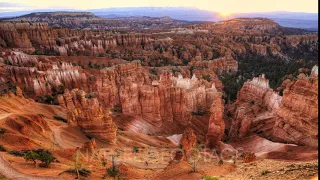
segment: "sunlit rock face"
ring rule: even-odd
[[[198,79],[195,74],[190,78],[184,77],[180,73],[176,78],[171,72],[165,71],[159,75],[159,80],[152,80],[148,71],[142,67],[140,61],[135,61],[128,63],[121,64],[99,70],[92,81],[93,76],[79,66],[74,66],[70,63],[62,62],[60,63],[38,58],[19,52],[12,52],[2,57],[1,61],[12,65],[4,65],[1,71],[5,74],[0,81],[5,82],[9,80],[19,85],[32,97],[50,95],[59,92],[63,89],[71,90],[75,88],[78,88],[86,92],[94,93],[101,104],[107,108],[112,108],[115,106],[120,106],[124,115],[140,117],[157,126],[161,126],[163,121],[172,122],[177,122],[183,125],[187,125],[192,118],[192,113],[208,111],[212,103],[214,94],[216,93],[215,83],[217,80],[213,82],[208,82],[203,79]]]
[[[187,159],[189,155],[190,150],[194,147],[197,141],[197,137],[196,136],[191,128],[187,127],[184,131],[181,139],[180,142],[181,147],[184,152],[183,154],[184,156],[183,160],[187,160]]]
[[[207,68],[215,72],[220,73],[225,72],[229,72],[233,73],[237,71],[238,69],[238,62],[234,59],[233,59],[231,55],[226,55],[226,56],[211,60],[198,60],[196,59],[188,63],[190,64],[187,65],[191,66],[205,68]]]
[[[212,98],[213,100],[210,109],[210,113],[211,113],[208,126],[208,131],[206,137],[206,144],[208,148],[216,147],[218,146],[224,134],[225,130],[225,123],[223,118],[224,108],[224,103],[222,102],[222,98],[220,97],[223,95],[219,93],[215,93],[218,91],[214,90],[213,89]]]
[[[318,66],[314,66],[309,77],[301,74],[296,81],[289,83],[284,91],[282,100],[278,111],[275,125],[273,129],[273,135],[282,141],[289,143],[292,143],[300,145],[304,145],[312,147],[318,147]]]
[[[132,34],[113,34],[109,32],[95,32],[84,30],[80,31],[73,29],[59,28],[57,29],[49,27],[47,23],[16,23],[4,22],[0,24],[0,42],[2,47],[11,48],[18,48],[27,53],[38,53],[43,54],[60,55],[64,56],[68,55],[87,54],[93,55],[104,54],[107,48],[118,46],[139,46],[148,44],[150,40],[150,35],[130,33]]]
[[[122,64],[111,68],[107,68],[101,71],[102,74],[101,79],[98,79],[97,84],[100,99],[104,102],[106,106],[111,107],[117,104],[121,105],[123,115],[138,116],[160,127],[162,121],[167,121],[171,122],[176,121],[187,126],[192,117],[192,112],[205,111],[210,107],[213,98],[211,98],[213,92],[216,88],[209,87],[206,81],[197,79],[195,75],[191,78],[183,78],[181,74],[176,77],[170,72],[163,72],[160,76],[159,80],[155,80],[151,81],[148,75],[143,70],[139,62],[138,61],[130,63]]]
[[[233,118],[229,132],[229,136],[233,138],[239,138],[243,137],[249,133],[253,128],[256,124],[267,123],[274,123],[275,113],[279,108],[282,98],[279,94],[271,89],[269,85],[269,81],[264,77],[266,76],[262,75],[246,82],[238,93],[236,102],[233,103],[228,109],[229,113],[231,113]],[[263,131],[269,131],[268,129]]]
[[[116,139],[116,132],[117,128],[109,114],[109,111],[105,109],[101,106],[96,98],[86,98],[86,94],[83,90],[73,89],[70,93],[67,89],[63,95],[59,95],[58,98],[59,104],[63,107],[67,109],[69,117],[68,118],[68,124],[71,126],[79,126],[87,135],[104,141],[110,143],[115,143]]]
[[[226,109],[231,116],[232,121],[229,133],[229,136],[234,139],[241,138],[251,133],[257,133],[274,141],[278,141],[283,142],[313,147],[318,147],[318,74],[318,67],[314,66],[311,71],[310,77],[304,74],[300,74],[297,80],[287,82],[282,96],[270,89],[268,81],[263,75],[245,83],[238,94],[237,101]]]
[[[61,62],[61,64],[53,62],[39,61],[36,57],[19,52],[11,51],[1,58],[0,57],[0,62],[6,63],[2,71],[3,74],[1,82],[10,81],[18,85],[23,88],[26,93],[31,96],[40,96],[55,93],[54,91],[57,91],[62,88],[69,88],[67,89],[80,88],[87,90],[88,86],[87,76],[79,66],[75,67],[70,63]]]

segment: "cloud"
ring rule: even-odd
[[[0,2],[0,7],[16,7],[20,4],[11,3],[7,2]]]
[[[32,7],[24,4],[15,3],[7,2],[0,2],[0,12],[6,12],[17,11],[29,9]]]
[[[225,1],[217,0],[156,0],[87,0],[3,0],[6,2],[0,2],[0,10],[17,9],[29,10],[32,9],[66,9],[64,8],[73,9],[77,9],[81,10],[118,7],[189,7],[195,7],[201,9],[225,13],[238,13],[261,12],[281,11],[304,12],[318,12],[318,0],[263,0],[265,1],[257,0],[223,0]]]

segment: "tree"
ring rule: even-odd
[[[116,149],[114,154],[111,155],[112,161],[112,166],[108,168],[107,167],[107,172],[109,176],[114,177],[116,177],[118,175],[119,171],[117,167],[115,165],[115,157],[121,156],[120,155],[120,151],[117,149]]]
[[[89,68],[93,68],[93,65],[91,61],[89,61],[88,66]]]
[[[199,154],[200,155],[198,150],[194,148],[192,148],[188,153],[188,159],[189,163],[192,163],[192,167],[194,173],[195,172],[197,171],[197,162],[199,158]]]
[[[6,148],[4,146],[0,144],[0,152],[5,152],[6,150]]]
[[[139,147],[138,146],[134,146],[133,148],[133,152],[136,153],[139,151]]]
[[[49,167],[50,165],[55,159],[49,151],[40,150],[38,154],[39,154],[39,158],[38,159],[42,162],[42,166],[45,167]]]
[[[79,169],[82,168],[83,164],[82,163],[79,159],[79,150],[80,152],[79,148],[77,148],[77,152],[74,157],[75,162],[74,167],[76,171],[77,175],[77,178],[75,179],[79,179],[80,175],[79,173]]]
[[[40,159],[39,158],[39,154],[35,153],[37,152],[32,151],[28,151],[24,157],[25,160],[28,161],[33,161],[36,168],[36,160]]]
[[[107,164],[107,161],[105,160],[103,162],[102,160],[102,165],[104,168]]]
[[[189,68],[191,75],[192,75],[194,68],[195,70],[194,66],[192,66]]]
[[[0,128],[0,134],[5,134],[7,131],[8,130],[4,128]]]
[[[203,78],[209,82],[211,81],[211,76],[209,75],[207,75]]]
[[[107,172],[109,176],[114,177],[116,177],[117,176],[119,172],[118,168],[114,167],[109,167],[108,169],[107,167]]]
[[[46,95],[45,98],[45,102],[48,104],[52,104],[54,100],[54,98],[50,95]]]

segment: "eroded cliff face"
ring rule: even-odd
[[[49,27],[47,23],[12,23],[7,22],[3,23],[0,23],[0,43],[2,47],[9,48],[18,48],[28,53],[60,55],[95,54],[105,54],[107,48],[117,46],[136,46],[147,45],[150,40],[149,35],[130,33],[132,34],[113,34],[109,32],[96,32],[84,30],[80,31],[72,29],[62,28],[58,28],[56,29]]]
[[[270,130],[270,125],[274,124],[275,113],[279,108],[282,98],[279,94],[271,89],[269,85],[269,81],[262,75],[246,82],[238,93],[236,102],[228,107],[229,114],[233,117],[229,133],[230,138],[240,138],[245,136],[250,132],[256,132],[268,134]]]
[[[96,98],[86,98],[86,94],[83,90],[73,89],[70,93],[67,89],[64,94],[58,96],[58,100],[60,105],[68,110],[68,124],[71,126],[79,126],[87,135],[104,141],[110,143],[115,143],[116,139],[116,135],[117,127],[113,122],[111,117],[108,111],[101,106]]]
[[[273,128],[273,134],[276,138],[280,140],[288,143],[292,143],[300,145],[304,145],[312,147],[318,147],[318,68],[316,65],[312,70],[310,77],[300,74],[297,80],[289,83],[284,91],[283,97],[280,106],[279,110],[277,112],[277,116],[275,124]]]
[[[79,88],[86,90],[88,89],[88,85],[89,83],[86,75],[83,71],[79,66],[75,67],[70,63],[66,63],[64,62],[58,63],[46,61],[39,61],[36,57],[19,52],[13,52],[9,52],[1,58],[0,57],[0,62],[4,63],[3,70],[4,76],[1,77],[0,81],[5,82],[10,81],[11,83],[18,84],[28,94],[34,96],[38,96],[55,93],[61,89],[68,88],[68,89]]]
[[[9,48],[17,48],[29,53],[52,55],[72,56],[83,55],[106,56],[117,57],[128,60],[141,59],[146,65],[153,66],[157,66],[177,64],[181,65],[194,64],[198,67],[204,67],[218,70],[219,71],[229,71],[234,72],[238,66],[234,59],[247,58],[247,55],[254,56],[259,55],[274,59],[280,59],[288,61],[299,58],[296,54],[308,54],[314,56],[318,45],[318,34],[303,34],[306,32],[287,33],[289,30],[268,19],[260,18],[239,18],[206,25],[197,25],[208,33],[195,33],[192,37],[190,34],[161,32],[157,33],[134,33],[129,31],[127,34],[122,34],[103,31],[78,30],[63,28],[54,28],[50,27],[45,23],[14,23],[4,22],[0,23],[0,47]],[[204,59],[204,61],[198,62],[191,62],[197,57]],[[191,28],[186,30],[194,31]]]
[[[311,71],[310,77],[304,74],[300,74],[296,80],[286,82],[286,87],[282,96],[275,92],[269,87],[268,80],[261,76],[245,83],[239,92],[235,103],[227,107],[227,111],[232,121],[229,132],[229,136],[234,139],[242,138],[250,133],[256,133],[271,140],[313,147],[318,147],[318,67],[315,65]]]
[[[208,61],[196,59],[188,63],[189,66],[200,67],[200,68],[209,69],[217,73],[227,72],[232,73],[236,72],[238,69],[238,63],[231,55],[227,55],[227,56],[222,57]]]
[[[225,124],[223,116],[224,112],[224,104],[222,101],[222,94],[218,93],[214,93],[213,97],[213,101],[210,108],[210,113],[211,113],[208,126],[208,131],[206,137],[206,144],[208,148],[216,147],[218,146],[221,140],[224,135],[225,129]]]
[[[119,65],[101,70],[101,78],[98,78],[97,83],[97,87],[100,99],[102,100],[107,107],[113,107],[114,105],[121,104],[123,115],[135,116],[139,116],[155,125],[160,126],[162,121],[167,121],[171,122],[175,121],[184,125],[188,124],[192,117],[192,112],[207,111],[211,105],[213,100],[212,96],[216,93],[216,90],[213,83],[210,83],[204,80],[198,80],[194,75],[191,79],[187,78],[183,78],[181,74],[176,77],[170,72],[164,71],[160,76],[159,80],[151,80],[148,74],[143,69],[139,62],[135,60],[135,62]]]
[[[35,98],[50,95],[54,97],[59,94],[63,93],[65,89],[71,90],[77,88],[89,93],[98,99],[102,106],[108,108],[121,107],[123,115],[139,117],[159,127],[163,121],[170,122],[176,122],[186,126],[192,119],[192,114],[205,113],[209,110],[214,99],[215,94],[221,91],[221,83],[214,72],[209,72],[199,69],[193,74],[192,78],[188,78],[190,72],[188,68],[184,71],[184,78],[179,72],[174,75],[170,69],[161,71],[157,76],[150,74],[150,69],[143,67],[139,61],[134,61],[129,63],[125,63],[93,71],[68,63],[50,59],[25,54],[20,52],[4,51],[0,59],[2,76],[0,80],[4,83],[8,81],[21,87],[29,97]],[[214,79],[209,82],[203,78],[203,74],[209,74]],[[202,78],[198,80],[197,76]],[[217,92],[216,84],[218,88]]]

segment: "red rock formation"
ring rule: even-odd
[[[224,105],[222,101],[221,94],[215,93],[213,97],[214,97],[210,110],[211,113],[209,121],[208,130],[206,137],[206,143],[207,147],[211,148],[217,146],[221,140],[224,134],[225,129],[225,125],[223,117],[224,109]]]
[[[35,51],[35,50],[30,41],[30,40],[25,32],[18,32],[18,30],[16,29],[14,24],[10,23],[1,23],[0,26],[0,36],[1,46],[4,47],[16,47],[21,48],[31,53]],[[30,23],[25,23],[25,25],[29,24]]]
[[[256,159],[255,153],[248,152],[244,152],[243,155],[243,163],[249,163],[255,161]]]
[[[38,53],[66,55],[68,54],[105,54],[106,48],[117,46],[137,46],[146,45],[149,43],[150,39],[149,35],[141,34],[116,34],[115,36],[109,32],[95,32],[83,30],[84,31],[79,31],[71,29],[60,28],[56,29],[49,27],[47,23],[13,23],[5,22],[0,24],[0,44],[2,47],[17,48],[29,53],[37,52]]]
[[[303,145],[313,147],[318,147],[318,92],[318,69],[316,65],[312,70],[309,77],[301,73],[296,81],[288,81],[282,97],[273,91],[269,86],[268,81],[262,76],[255,78],[251,81],[246,82],[238,94],[237,101],[227,109],[233,118],[229,134],[230,137],[235,138],[241,138],[251,132],[257,133],[265,137],[270,138],[274,141],[278,141],[300,145]]]
[[[233,138],[239,138],[244,137],[247,133],[253,129],[259,129],[256,127],[261,127],[260,125],[269,121],[274,122],[274,114],[279,108],[282,97],[277,93],[270,88],[268,80],[262,75],[246,82],[238,93],[237,100],[234,104],[229,107],[229,111],[233,114],[233,118],[229,133],[229,136]],[[269,127],[266,124],[265,127]]]
[[[248,30],[252,32],[271,32],[280,28],[280,25],[269,19],[263,18],[237,18],[229,20],[228,20],[215,23],[212,24],[211,28],[217,31],[222,31],[237,32],[245,30]]]
[[[101,70],[101,78],[98,78],[97,85],[99,97],[107,107],[112,107],[117,104],[121,104],[123,114],[133,116],[140,116],[144,119],[157,126],[161,126],[161,121],[178,122],[186,126],[192,118],[191,113],[194,112],[205,111],[210,108],[213,98],[215,92],[215,88],[209,87],[206,81],[202,80],[198,80],[194,75],[191,79],[187,78],[183,78],[180,74],[178,77],[174,77],[173,74],[165,71],[160,75],[160,80],[151,81],[150,77],[144,72],[139,62],[135,60],[135,62],[118,65],[114,67]]]
[[[109,143],[115,143],[116,132],[117,128],[113,122],[110,116],[108,111],[103,109],[96,98],[85,98],[85,92],[81,90],[75,89],[70,92],[67,89],[63,96],[61,95],[58,96],[58,100],[61,106],[67,108],[69,112],[68,123],[72,126],[78,125],[87,135],[95,138],[100,139]]]
[[[81,150],[88,151],[89,153],[93,153],[97,148],[98,150],[98,147],[96,143],[94,138],[93,138],[89,141],[85,142],[83,146],[82,145]]]
[[[184,132],[180,141],[180,144],[182,149],[184,153],[184,160],[187,160],[188,155],[190,150],[194,147],[197,141],[197,137],[196,136],[191,128],[187,127],[184,131]]]
[[[4,82],[9,81],[18,85],[23,88],[26,93],[35,96],[39,96],[47,94],[51,94],[53,90],[58,91],[61,87],[70,89],[75,88],[81,88],[85,90],[88,89],[88,84],[86,73],[85,75],[80,67],[75,67],[68,63],[64,63],[58,64],[54,62],[47,63],[39,61],[38,59],[33,56],[18,52],[10,52],[0,60],[1,61],[7,64],[4,71],[5,75],[2,77]]]
[[[300,145],[304,145],[317,148],[318,146],[318,72],[318,68],[316,65],[312,70],[310,77],[307,77],[303,75],[299,75],[299,77],[296,81],[289,83],[284,91],[282,100],[278,111],[275,125],[273,128],[273,135],[279,140]]]
[[[238,69],[238,62],[229,55],[229,56],[222,57],[217,59],[209,60],[196,60],[192,61],[187,65],[191,66],[204,68],[208,68],[213,71],[218,73],[227,72],[236,72]]]

